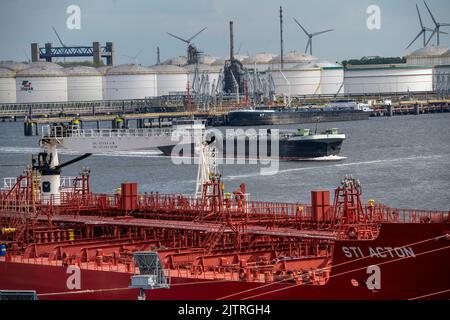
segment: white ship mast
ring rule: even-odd
[[[198,168],[196,188],[195,195],[196,198],[201,198],[204,184],[209,181],[212,175],[218,174],[217,165],[217,150],[215,141],[207,142],[201,136],[201,139],[196,139],[195,143],[196,151],[199,155],[199,163]]]

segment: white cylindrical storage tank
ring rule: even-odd
[[[316,61],[311,61],[298,66],[298,67],[303,68],[311,69],[318,68],[320,69],[320,81],[319,88],[316,93],[320,95],[329,95],[344,94],[343,86],[344,76],[343,68],[341,65],[324,60],[314,60]]]
[[[62,68],[48,67],[41,67],[35,66],[21,71],[16,74],[16,94],[18,103],[47,102],[67,102],[67,78]]]
[[[187,64],[187,58],[184,56],[178,56],[176,57],[170,58],[162,62],[162,64],[167,65],[183,66]]]
[[[67,85],[68,101],[84,101],[103,100],[103,95],[102,89],[103,87],[102,82],[102,78],[101,73],[94,68],[90,67],[82,66],[66,68],[65,67],[64,71],[67,77]]]
[[[292,51],[283,55],[283,68],[288,69],[295,66],[299,64],[306,63],[311,61],[318,60],[318,58],[305,53],[293,51]],[[278,55],[271,60],[270,63],[272,69],[280,69],[281,67],[281,57]]]
[[[242,61],[250,57],[248,55],[238,54],[234,54],[234,58],[242,63]]]
[[[213,87],[217,87],[217,83],[219,79],[220,73],[221,75],[223,65],[211,66],[202,64],[192,65],[184,66],[187,71],[189,80],[189,84],[192,91],[194,83],[199,83],[203,80],[208,82],[208,91],[210,94]],[[195,79],[196,75],[196,68],[197,70],[197,79]]]
[[[37,67],[51,69],[62,69],[64,68],[60,65],[52,62],[40,61],[36,61],[38,62],[33,62],[29,64],[29,67]]]
[[[254,56],[249,57],[243,60],[242,62],[245,68],[250,69],[255,69],[259,71],[266,71],[270,66],[271,68],[271,62],[276,56],[275,54],[262,52],[264,53],[259,53]]]
[[[277,95],[296,96],[315,95],[320,93],[321,72],[320,68],[305,68],[300,66],[297,66],[287,69],[282,70],[276,69],[272,71],[272,76],[275,86],[275,92]]]
[[[97,70],[101,74],[102,80],[102,99],[105,100],[106,100],[106,75],[107,71],[112,67],[110,66],[101,66],[103,67],[98,67]]]
[[[220,59],[220,58],[208,55],[204,55],[200,57],[200,64],[211,65],[218,59]]]
[[[212,67],[221,68],[223,69],[225,64],[225,59],[221,58],[217,58],[211,65]]]
[[[16,101],[16,86],[15,73],[12,69],[4,68],[0,67],[0,103],[15,103]]]
[[[431,45],[431,46],[418,49],[406,56],[407,65],[424,66],[450,65],[450,50],[446,47],[441,46],[437,47],[438,46]]]
[[[30,65],[26,63],[13,61],[9,60],[3,60],[5,61],[0,61],[0,67],[3,68],[7,68],[12,70],[16,72],[21,71],[30,67]]]
[[[346,94],[369,94],[392,93],[421,92],[429,92],[433,90],[433,67],[425,67],[402,65],[375,65],[373,66],[355,66],[347,67],[344,72],[344,86]]]
[[[142,99],[148,97],[153,97],[157,95],[157,80],[156,73],[150,68],[134,64],[126,64],[113,67],[108,70],[105,77],[106,81],[106,93],[105,100]]]
[[[150,68],[156,72],[157,84],[157,96],[167,95],[186,91],[187,85],[187,72],[184,68],[174,65],[162,65],[155,65]]]

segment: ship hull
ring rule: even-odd
[[[244,111],[238,111],[230,112],[228,116],[228,125],[233,126],[244,126],[267,125],[275,125],[298,124],[306,123],[327,122],[349,121],[358,120],[368,120],[370,113],[358,110],[344,111],[283,111],[265,112],[251,111],[251,112],[243,110]]]
[[[146,291],[147,299],[158,300],[188,300],[241,299],[275,300],[346,299],[449,299],[450,295],[448,271],[450,267],[449,251],[450,243],[448,222],[433,224],[388,224],[382,225],[379,236],[371,241],[361,241],[355,240],[335,241],[333,264],[329,280],[324,285],[314,285],[290,283],[276,283],[268,284],[239,281],[201,279],[201,274],[197,279],[180,276],[172,277],[171,288]],[[0,262],[0,290],[36,290],[40,299],[137,299],[138,289],[128,289],[131,273],[81,269],[81,285],[79,289],[69,290],[67,284],[69,276],[66,267],[43,265],[37,263],[15,262],[6,262],[3,258]],[[372,267],[376,265],[379,269],[378,287],[372,288],[366,283],[372,283]],[[395,248],[390,254],[381,254],[379,248]]]
[[[333,138],[303,139],[301,137],[298,139],[282,139],[278,140],[278,148],[271,139],[263,142],[268,144],[265,149],[260,149],[259,144],[262,142],[246,139],[233,139],[223,140],[222,143],[217,144],[218,154],[222,154],[222,158],[255,158],[260,159],[277,157],[282,160],[298,160],[316,158],[339,155],[344,138]],[[158,148],[165,156],[177,156],[182,157],[195,155],[195,148],[193,143],[189,145],[182,145],[175,149],[175,145],[169,146],[163,146]]]

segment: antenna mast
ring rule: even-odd
[[[283,69],[284,62],[283,53],[283,22],[282,11],[282,7],[280,6],[280,41],[280,47],[281,51],[280,56],[281,57],[280,61],[281,65],[281,69]]]

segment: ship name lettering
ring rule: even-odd
[[[368,247],[368,255],[372,258],[399,258],[416,257],[415,253],[411,247]],[[346,258],[364,258],[365,256],[362,249],[359,247],[349,247],[343,246],[342,250]]]
[[[355,257],[357,258],[361,257],[360,258],[364,257],[364,256],[360,248],[358,247],[342,247],[342,249],[346,257],[349,258]]]

